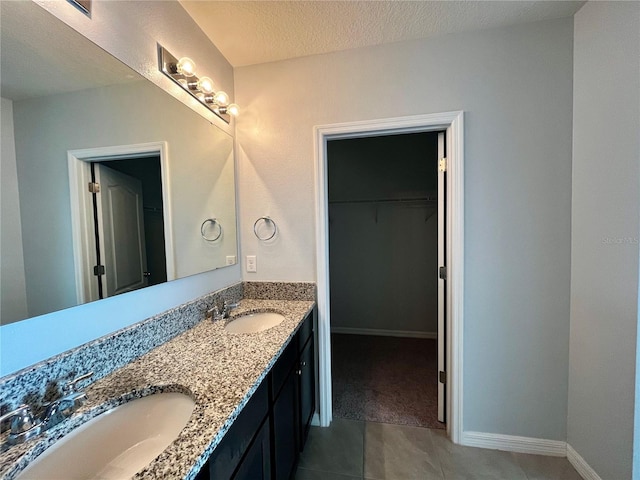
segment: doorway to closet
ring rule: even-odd
[[[433,131],[329,140],[326,145],[329,227],[329,270],[332,361],[332,395],[333,415],[340,418],[444,429],[444,387],[437,373],[444,368],[444,338],[438,339],[438,332],[444,333],[444,295],[440,296],[442,324],[438,325],[439,286],[438,267],[444,264],[444,182],[439,171],[439,159],[444,158],[444,132]],[[437,193],[441,193],[440,212]],[[439,344],[441,363],[438,367]]]

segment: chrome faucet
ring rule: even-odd
[[[225,299],[221,310],[216,304],[211,309],[207,310],[206,314],[206,318],[215,321],[224,319],[229,318],[229,315],[232,310],[239,307],[240,303],[228,304]]]
[[[89,372],[74,379],[66,383],[63,389],[65,395],[61,398],[45,405],[46,409],[44,414],[41,419],[35,419],[29,405],[23,404],[18,407],[14,410],[0,417],[0,422],[11,418],[11,430],[7,440],[10,445],[21,444],[60,423],[71,415],[83,405],[87,398],[86,393],[76,391],[76,387],[77,383],[93,376],[93,372]]]
[[[63,389],[64,396],[46,405],[45,413],[42,419],[43,428],[46,430],[53,427],[72,415],[76,411],[86,402],[87,397],[85,392],[76,390],[78,383],[93,376],[93,372],[89,372],[78,377],[66,383]]]

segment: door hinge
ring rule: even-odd
[[[89,182],[88,187],[89,192],[92,193],[99,193],[100,191],[100,184],[96,182]]]
[[[439,382],[445,384],[447,383],[447,376],[446,372],[442,371],[439,371]]]
[[[445,280],[447,279],[447,269],[445,266],[441,266],[440,268],[439,266],[439,278]]]
[[[94,266],[94,275],[96,276],[100,276],[105,274],[105,266],[103,265],[98,265]]]
[[[441,172],[446,172],[447,168],[447,159],[445,158],[443,158],[439,160],[438,169]]]

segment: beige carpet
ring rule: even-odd
[[[356,335],[332,334],[333,415],[339,418],[444,429],[446,425],[437,421],[437,341],[429,339],[403,338]]]

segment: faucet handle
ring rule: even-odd
[[[217,305],[214,305],[212,308],[206,311],[205,318],[208,319],[214,320],[218,320],[218,319],[220,315],[219,309]]]
[[[22,443],[40,433],[41,431],[41,423],[36,421],[33,416],[30,406],[26,404],[22,404],[14,410],[5,414],[0,417],[0,422],[11,419],[11,430],[8,439],[8,443],[11,445]]]
[[[26,432],[36,425],[30,406],[26,404],[22,404],[12,411],[5,414],[0,417],[0,423],[11,418],[11,434],[18,434]]]
[[[224,304],[224,309],[228,311],[238,308],[240,306],[240,302],[234,303],[227,303],[227,301],[225,299],[223,306]]]
[[[77,384],[82,381],[92,377],[95,372],[92,371],[81,375],[74,379],[66,383],[63,388],[64,393],[69,394],[75,393]]]
[[[228,318],[231,311],[239,307],[240,303],[228,303],[225,299],[223,303],[222,316],[224,318]]]

